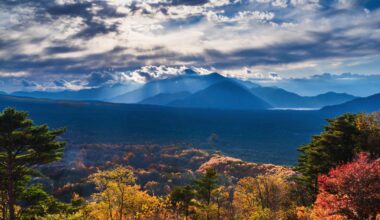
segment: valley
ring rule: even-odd
[[[259,162],[268,162],[278,164],[294,164],[297,157],[296,148],[310,140],[311,135],[318,133],[323,127],[325,120],[332,114],[315,111],[253,110],[229,110],[207,109],[179,108],[134,104],[116,104],[101,102],[71,101],[64,101],[6,96],[0,96],[0,109],[9,106],[14,107],[19,110],[28,111],[37,124],[46,123],[52,127],[64,127],[68,130],[64,137],[72,144],[86,143],[125,144],[148,144],[189,146],[209,150],[214,143],[210,143],[210,138],[214,133],[217,137],[214,141],[217,149],[228,155],[234,156],[245,160]]]

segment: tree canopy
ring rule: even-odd
[[[9,215],[9,219],[14,220],[16,217],[15,205],[19,202],[21,194],[27,182],[29,176],[37,174],[33,169],[36,165],[40,165],[52,162],[60,159],[63,153],[64,142],[57,140],[57,137],[63,133],[64,129],[56,129],[50,130],[47,125],[34,125],[32,120],[28,118],[27,112],[20,112],[8,107],[0,115],[0,173],[3,178],[1,178],[2,183],[0,187],[0,191],[7,195],[2,202],[4,207],[3,215]]]

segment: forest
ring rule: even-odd
[[[0,195],[0,219],[79,219],[117,220],[138,219],[264,219],[380,219],[380,112],[369,114],[345,114],[328,120],[328,124],[320,134],[314,135],[309,143],[300,147],[297,165],[290,167],[250,163],[222,155],[217,149],[207,151],[192,149],[184,149],[174,146],[163,147],[153,146],[122,147],[95,145],[80,148],[81,157],[73,162],[71,169],[62,169],[62,160],[69,160],[65,148],[64,129],[51,129],[46,125],[35,125],[27,113],[8,108],[0,114]]]

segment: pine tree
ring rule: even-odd
[[[187,185],[182,187],[177,187],[171,192],[170,197],[171,201],[173,206],[177,208],[185,214],[185,219],[187,219],[189,215],[189,208],[192,204],[193,203],[192,200],[193,200],[195,196],[193,187],[191,185]]]
[[[201,177],[194,182],[194,184],[196,191],[196,197],[202,204],[203,208],[205,208],[206,218],[208,220],[211,218],[210,213],[210,207],[212,204],[212,194],[215,189],[217,189],[218,185],[218,175],[215,169],[211,168],[210,168],[206,170],[206,171]]]
[[[48,125],[34,125],[26,112],[19,112],[11,108],[6,108],[0,115],[0,171],[4,184],[4,188],[0,189],[7,193],[6,204],[10,220],[16,219],[15,206],[17,202],[18,195],[22,188],[26,183],[25,179],[29,176],[34,174],[33,168],[38,165],[46,164],[60,159],[63,153],[64,142],[60,141],[57,141],[57,137],[65,131],[61,129],[49,130]]]
[[[198,199],[204,202],[208,205],[211,203],[212,195],[212,191],[218,187],[217,182],[218,184],[218,177],[217,173],[215,169],[210,168],[206,170],[206,171],[199,179],[195,181],[195,187],[197,191],[197,195]]]

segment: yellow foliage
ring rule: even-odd
[[[291,216],[297,215],[295,209],[291,203],[288,190],[289,187],[287,182],[281,177],[274,175],[267,175],[265,176],[259,176],[255,178],[251,177],[246,177],[240,180],[237,184],[235,190],[233,203],[236,211],[237,219],[287,219]]]
[[[135,219],[148,219],[155,215],[160,205],[160,202],[158,198],[154,196],[150,196],[147,192],[141,190],[140,186],[134,185],[135,179],[132,172],[128,169],[123,167],[118,167],[109,171],[102,171],[95,174],[91,175],[90,179],[95,183],[99,192],[92,195],[93,201],[88,204],[85,208],[90,219],[104,220],[108,220],[116,219],[120,220]]]

